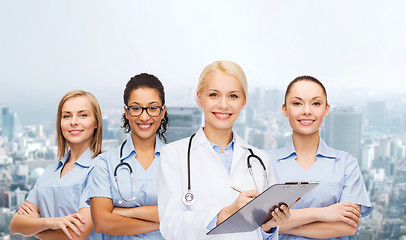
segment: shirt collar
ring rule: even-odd
[[[204,127],[200,127],[195,134],[191,147],[194,148],[199,146],[203,144],[210,143],[204,133],[203,128]]]
[[[292,136],[287,142],[284,147],[283,147],[277,151],[277,158],[278,160],[282,160],[286,159],[292,155],[297,155],[296,151],[294,146]],[[319,144],[316,156],[322,156],[328,158],[336,159],[337,153],[338,151],[328,146],[320,136]]]
[[[131,135],[131,132],[127,137],[126,142],[123,147],[123,153],[121,159],[125,159],[130,155],[133,153],[136,154],[136,150],[135,150]],[[155,146],[154,151],[155,151],[154,155],[156,156],[160,156],[160,153],[161,149],[165,144],[162,140],[161,141],[157,135],[156,137]],[[121,145],[120,148],[121,150]]]
[[[93,154],[89,146],[76,161],[75,164],[77,164],[83,167],[88,167],[90,166],[93,159],[92,156]],[[68,160],[70,159],[70,155],[71,151],[69,150],[58,163],[56,169],[54,170],[56,170],[65,165]]]
[[[207,139],[203,130],[203,127],[200,127],[195,134],[195,137],[193,138],[192,149],[203,144],[208,144],[211,146],[213,146],[209,144],[213,144]],[[233,148],[235,148],[235,146],[240,146],[244,148],[253,148],[247,143],[237,134],[233,131],[232,134],[233,134],[233,138],[232,142],[233,144]]]
[[[328,146],[322,138],[320,137],[319,145],[317,153],[316,157],[317,156],[323,156],[329,158],[337,159],[336,157],[339,151]]]
[[[233,137],[232,136],[232,141],[228,144],[224,150],[225,151],[231,150],[232,151],[234,150],[235,136],[234,132],[232,135]],[[215,151],[219,153],[220,153],[221,149],[222,148],[218,145],[213,143],[206,137],[207,140]]]

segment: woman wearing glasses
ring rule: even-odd
[[[37,182],[24,203],[13,218],[10,225],[11,232],[43,239],[103,239],[93,229],[89,206],[86,202],[88,177],[94,168],[95,158],[101,151],[102,141],[102,119],[100,107],[96,99],[91,93],[80,90],[73,90],[64,95],[59,104],[57,112],[56,131],[58,143],[58,152],[59,162],[49,165]]]
[[[124,102],[123,127],[125,132],[130,133],[125,141],[119,146],[105,153],[99,155],[90,185],[90,202],[92,219],[96,231],[105,234],[105,239],[163,239],[159,231],[159,223],[156,192],[158,165],[160,150],[166,140],[164,134],[167,128],[168,119],[166,113],[164,87],[160,81],[153,75],[142,73],[131,78],[127,84],[123,94]]]

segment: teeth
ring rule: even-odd
[[[306,123],[312,123],[314,121],[308,120],[302,120],[299,122]]]
[[[151,125],[150,124],[144,125],[139,124],[140,128],[144,128],[145,129],[150,127]]]
[[[229,116],[229,114],[215,114],[218,116],[224,118]]]

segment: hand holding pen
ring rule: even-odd
[[[244,206],[258,195],[258,192],[255,190],[244,191],[241,189],[234,187],[232,187],[232,189],[240,193],[236,200],[230,205],[222,209],[219,213],[217,217],[217,224],[221,223],[223,221],[237,211],[242,207]]]

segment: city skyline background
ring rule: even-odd
[[[281,111],[284,91],[288,83],[299,75],[313,75],[325,84],[332,109],[324,121],[321,132],[323,139],[332,147],[349,152],[357,157],[373,206],[372,214],[362,221],[356,236],[349,238],[358,240],[377,239],[406,239],[406,72],[404,57],[406,53],[406,20],[404,16],[406,2],[399,0],[380,1],[376,0],[342,1],[273,1],[261,0],[250,2],[241,0],[175,1],[155,1],[127,0],[118,2],[98,1],[12,1],[0,0],[0,136],[0,240],[8,239],[9,222],[45,166],[56,160],[55,116],[58,103],[66,92],[79,88],[93,93],[101,105],[103,116],[103,150],[117,146],[124,136],[119,127],[123,109],[122,92],[130,77],[142,72],[152,73],[160,78],[166,88],[166,101],[171,122],[167,135],[171,141],[188,136],[201,124],[201,111],[195,105],[195,90],[199,75],[206,65],[216,60],[230,59],[241,65],[247,75],[249,88],[248,102],[233,129],[251,144],[266,151],[280,146],[290,137],[291,130]],[[12,234],[10,239],[24,239]]]
[[[227,0],[221,1],[123,1],[116,3],[105,1],[42,1],[34,2],[1,0],[0,5],[0,27],[2,34],[0,49],[0,106],[7,106],[18,114],[23,125],[55,120],[56,107],[61,97],[70,90],[79,88],[92,92],[98,99],[103,109],[122,109],[122,92],[129,77],[142,72],[149,72],[159,77],[166,88],[168,106],[194,105],[194,92],[198,77],[205,66],[215,60],[228,59],[240,64],[246,73],[249,84],[249,92],[254,92],[255,88],[284,90],[289,81],[300,75],[313,75],[326,85],[330,102],[348,105],[362,104],[370,100],[385,100],[393,98],[394,106],[403,106],[406,100],[406,69],[403,65],[406,52],[406,21],[403,16],[406,3],[400,0],[380,1],[374,0],[346,1],[269,1],[263,0],[252,2]]]

